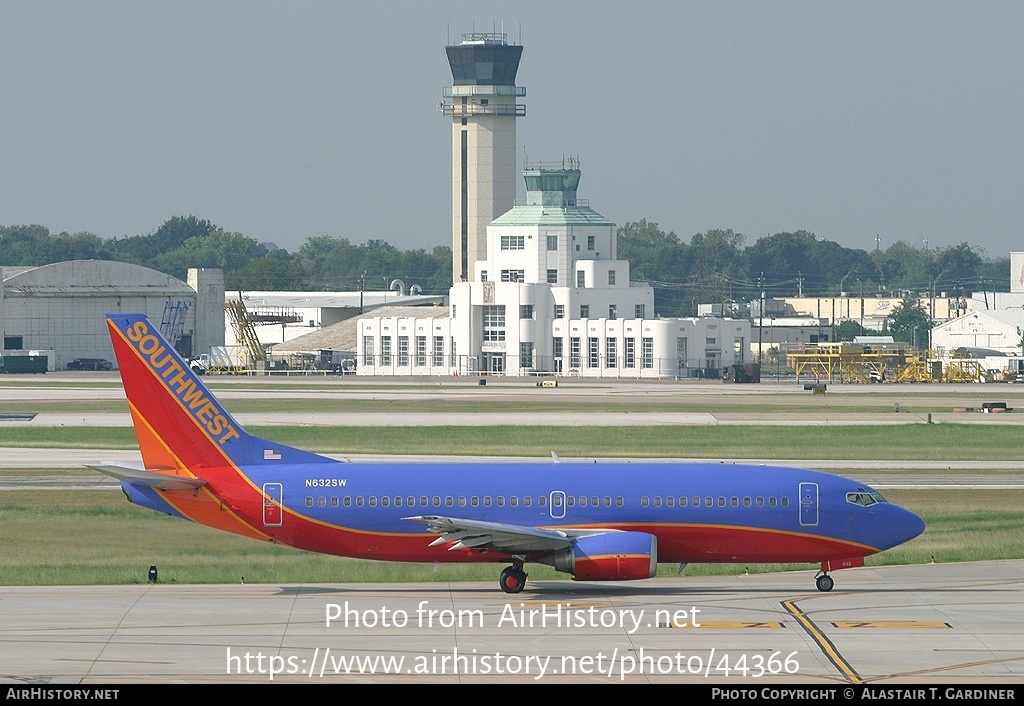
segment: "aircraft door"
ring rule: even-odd
[[[817,526],[819,518],[818,501],[818,483],[808,482],[799,483],[800,521],[801,526]]]
[[[564,491],[557,490],[551,492],[549,498],[549,504],[550,518],[555,519],[561,519],[565,517],[566,495]]]
[[[283,487],[281,483],[273,482],[263,484],[263,522],[265,527],[278,527],[282,525],[283,521]]]

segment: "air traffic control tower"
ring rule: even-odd
[[[516,166],[516,118],[526,114],[526,106],[516,102],[527,90],[514,84],[523,48],[519,45],[509,45],[505,33],[470,33],[463,35],[461,44],[445,46],[454,84],[445,90],[441,107],[444,115],[452,118],[453,232],[453,278],[455,283],[474,279],[475,263],[487,257],[486,229],[489,223],[514,206],[518,176]]]

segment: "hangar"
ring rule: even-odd
[[[215,346],[224,346],[224,273],[218,269],[189,269],[187,282],[146,267],[116,261],[80,260],[30,267],[0,267],[0,331],[2,335],[4,359],[26,356],[47,356],[47,370],[62,370],[75,358],[102,358],[115,361],[104,317],[108,312],[121,311],[143,312],[157,323],[182,354],[188,357]]]

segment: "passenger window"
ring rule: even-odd
[[[317,504],[321,507],[326,507],[327,501],[326,497],[324,496],[319,496]]]
[[[314,503],[314,500],[312,496],[307,496],[305,499],[305,505],[308,507],[313,507]]]
[[[641,498],[641,506],[644,507],[648,507],[650,503],[649,498],[645,496]]]
[[[454,497],[452,496],[446,496],[445,499],[445,505],[448,507],[452,507],[454,504]]]
[[[370,496],[369,499],[369,506],[372,507],[376,507],[377,505],[378,500],[376,496]]]
[[[361,496],[360,496],[356,498],[356,503],[357,507],[363,507],[365,502],[363,497]]]
[[[769,500],[769,506],[772,507],[776,507],[777,503],[777,499],[774,497],[770,497]]]
[[[498,496],[496,499],[496,505],[499,507],[504,507],[505,505],[505,500],[504,496]]]
[[[474,496],[471,499],[471,506],[474,507],[478,507],[480,503],[480,501],[478,497]]]
[[[352,499],[350,496],[346,496],[343,500],[343,503],[344,507],[351,507],[352,505]]]
[[[532,504],[532,497],[530,496],[525,496],[523,499],[523,505],[526,507],[530,507]]]
[[[670,496],[666,498],[666,505],[669,507],[674,507],[675,502],[675,498]]]
[[[384,507],[388,507],[390,504],[390,498],[387,496],[383,496],[381,499],[381,506]]]
[[[338,507],[339,505],[339,498],[335,496],[332,496],[331,501],[331,506],[334,507]]]

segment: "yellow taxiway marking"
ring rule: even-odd
[[[797,621],[811,637],[827,657],[846,677],[852,683],[861,684],[865,682],[852,666],[843,657],[839,651],[831,641],[817,626],[797,605],[797,599],[792,599],[781,602],[783,606]]]
[[[948,629],[953,627],[947,623],[941,622],[898,621],[871,621],[859,622],[849,621],[847,622],[833,622],[832,625],[837,628],[893,628],[897,629],[914,628],[937,629]]]

